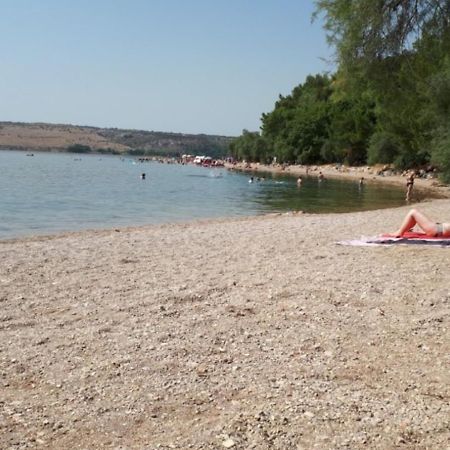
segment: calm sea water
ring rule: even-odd
[[[302,210],[309,213],[355,211],[404,205],[404,190],[390,187],[366,185],[360,188],[357,182],[334,180],[325,180],[320,183],[313,177],[305,178],[302,186],[298,188],[294,178],[266,175],[265,181],[249,183],[249,175],[218,169],[155,163],[140,163],[128,157],[89,155],[78,155],[63,153],[34,153],[33,157],[17,151],[0,151],[0,239],[37,234],[48,234],[63,231],[182,221],[193,219],[264,214],[270,212],[294,210]],[[146,180],[139,178],[142,172],[146,172]]]

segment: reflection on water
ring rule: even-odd
[[[404,198],[405,194],[403,189],[381,184],[368,184],[360,185],[358,181],[328,179],[320,180],[316,177],[310,176],[304,176],[299,187],[291,177],[278,175],[274,178],[266,174],[273,183],[269,189],[262,189],[256,199],[270,209],[279,211],[294,210],[300,210],[310,213],[347,212],[393,207],[405,204]]]
[[[34,153],[34,157],[27,157],[25,152],[0,151],[0,238],[5,238],[35,234],[46,234],[62,231],[193,220],[191,219],[261,214],[279,211],[300,210],[312,213],[354,211],[404,205],[404,193],[402,189],[379,185],[366,185],[361,188],[357,182],[326,179],[319,183],[316,177],[304,177],[301,188],[297,186],[295,178],[268,174],[253,174],[254,182],[249,184],[250,175],[228,171],[222,168],[213,169],[190,166],[172,165],[156,163],[138,163],[129,157],[40,153]],[[147,175],[142,179],[142,172]]]

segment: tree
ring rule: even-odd
[[[266,162],[267,156],[267,146],[265,141],[258,132],[250,132],[244,129],[242,135],[235,139],[230,145],[231,155],[238,159],[257,162]]]
[[[398,55],[413,48],[414,43],[422,37],[424,33],[432,32],[437,35],[441,35],[448,30],[450,23],[450,2],[446,0],[316,0],[315,18],[320,14],[324,14],[325,22],[325,28],[329,42],[336,47],[339,62],[347,65],[353,61],[359,61],[364,60],[368,62],[379,60]]]
[[[280,96],[272,112],[262,114],[261,134],[243,134],[234,145],[235,154],[247,159],[262,161],[269,156],[276,156],[279,162],[319,163],[339,161],[351,164],[376,163],[392,163],[401,168],[415,167],[433,161],[439,164],[450,179],[450,67],[450,0],[318,0],[316,15],[323,14],[329,41],[336,47],[338,70],[334,75],[310,75],[287,96]]]
[[[376,124],[376,136],[371,140],[370,161],[379,156],[386,159],[386,148],[391,157],[396,153],[395,162],[399,167],[408,167],[426,163],[430,159],[435,147],[442,154],[443,146],[435,139],[439,135],[446,137],[442,123],[442,104],[448,96],[444,88],[446,76],[444,61],[450,56],[450,0],[317,0],[316,15],[323,14],[329,41],[335,46],[339,72],[347,85],[356,86],[366,85],[359,93],[369,92],[375,104]],[[434,88],[439,87],[441,94],[436,97]]]
[[[92,151],[91,147],[87,145],[78,144],[74,144],[67,147],[67,151],[73,153],[89,153]]]
[[[304,82],[293,89],[291,94],[285,97],[281,96],[276,103],[273,111],[262,115],[262,136],[266,141],[274,156],[276,156],[279,162],[286,162],[315,163],[322,162],[321,149],[328,136],[329,120],[329,102],[332,91],[331,80],[329,75],[308,76]]]

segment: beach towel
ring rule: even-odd
[[[423,233],[407,232],[401,237],[397,237],[387,234],[370,237],[362,237],[359,239],[347,240],[336,242],[340,245],[362,246],[399,245],[397,244],[406,245],[420,245],[444,247],[450,247],[450,237],[430,237]]]

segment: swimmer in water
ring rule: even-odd
[[[144,180],[146,179],[146,174],[144,173],[141,174],[141,179]]]

